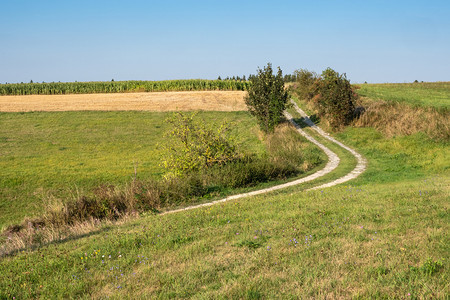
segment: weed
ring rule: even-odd
[[[444,264],[442,260],[439,260],[435,261],[430,258],[428,258],[422,265],[420,268],[420,271],[425,274],[429,276],[433,275],[439,272],[444,266]]]

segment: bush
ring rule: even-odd
[[[336,128],[342,126],[347,125],[352,121],[356,103],[358,96],[353,90],[351,85],[345,74],[340,75],[339,73],[328,67],[322,74],[320,78],[316,80],[313,87],[315,96],[314,96],[313,101],[318,110],[320,116],[326,117],[332,127]]]
[[[163,166],[170,171],[169,175],[176,176],[208,168],[215,165],[224,165],[229,162],[239,159],[240,155],[234,142],[227,134],[229,130],[229,124],[225,123],[220,126],[215,130],[211,127],[207,127],[203,122],[195,119],[195,113],[190,115],[185,115],[181,112],[177,112],[171,117],[165,120],[173,125],[173,129],[167,135],[178,138],[174,141],[174,145],[168,148],[168,153],[166,158],[163,162]]]
[[[305,69],[295,70],[296,79],[295,83],[293,87],[294,92],[299,98],[303,100],[310,101],[314,96],[314,91],[313,87],[315,82],[318,78],[317,74],[314,72],[309,71]]]
[[[273,73],[272,67],[269,62],[266,68],[264,66],[264,70],[258,69],[258,75],[250,77],[251,84],[248,90],[248,94],[244,99],[250,113],[256,117],[261,130],[266,133],[273,132],[276,125],[280,123],[288,100],[288,94],[284,87],[284,82],[281,69],[278,66],[278,71],[276,77]]]

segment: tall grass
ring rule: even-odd
[[[217,90],[238,90],[242,91],[247,90],[250,83],[247,81],[225,80],[210,80],[195,79],[191,80],[178,80],[156,81],[121,81],[99,82],[74,82],[30,83],[0,84],[0,95],[31,95],[35,94],[44,95],[69,94],[108,93],[139,92],[153,92],[176,91],[194,91]]]
[[[416,107],[412,107],[404,103],[396,102],[374,101],[366,100],[362,102],[365,111],[358,118],[353,121],[353,126],[358,127],[372,127],[382,132],[389,137],[405,135],[410,135],[415,133],[422,132],[435,140],[450,141],[450,110],[446,109],[437,109],[433,107],[420,106]]]

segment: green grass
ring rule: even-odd
[[[76,190],[85,191],[102,184],[120,185],[131,181],[134,176],[135,166],[137,171],[137,179],[157,178],[162,175],[163,169],[159,164],[163,156],[163,146],[167,141],[163,134],[169,129],[164,120],[170,113],[142,112],[35,112],[33,113],[0,113],[0,167],[2,171],[0,178],[0,227],[19,222],[26,216],[36,215],[42,212],[44,203],[50,195],[62,198],[70,198]],[[265,146],[256,138],[257,126],[253,119],[245,112],[222,113],[218,112],[202,112],[198,115],[209,122],[220,123],[225,119],[236,124],[233,128],[233,135],[246,151],[262,155]]]
[[[298,187],[202,209],[164,216],[150,215],[119,226],[105,226],[87,235],[73,238],[33,250],[28,250],[0,260],[0,267],[5,275],[0,281],[0,297],[33,298],[75,297],[150,298],[273,298],[396,298],[446,298],[449,294],[449,214],[449,173],[445,166],[416,163],[424,158],[432,161],[437,147],[448,155],[448,148],[417,135],[394,140],[381,137],[374,130],[357,128],[346,130],[339,134],[339,138],[365,155],[369,162],[369,170],[353,182],[321,191],[304,192]],[[376,143],[365,143],[375,137]]]
[[[448,236],[449,228],[450,173],[448,160],[450,149],[447,142],[434,141],[422,133],[388,138],[372,128],[348,128],[334,135],[341,141],[361,153],[368,161],[368,169],[356,179],[348,183],[319,191],[302,192],[307,185],[200,209],[164,216],[151,214],[117,225],[107,224],[88,234],[76,236],[34,249],[29,249],[0,259],[0,298],[116,298],[194,298],[198,299],[221,298],[251,299],[282,298],[381,298],[414,299],[429,298],[446,299],[450,295],[449,282],[450,241]],[[342,164],[329,179],[339,177],[354,167],[355,161],[345,151],[327,143],[341,158]],[[310,129],[305,129],[319,139]]]
[[[450,82],[427,82],[423,83],[410,83],[378,84],[363,84],[357,85],[361,88],[356,91],[360,96],[367,97],[374,100],[382,100],[390,102],[397,102],[406,103],[413,106],[428,106],[440,109],[448,109],[450,106]]]

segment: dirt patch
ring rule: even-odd
[[[218,111],[237,111],[246,110],[246,106],[244,102],[244,96],[246,92],[240,91],[201,91],[199,92],[164,92],[142,93],[122,93],[100,94],[81,94],[59,95],[36,95],[14,96],[0,96],[0,112],[7,112],[46,111],[78,111],[82,110],[99,111],[119,111],[130,110],[153,111],[184,111],[195,110]]]

